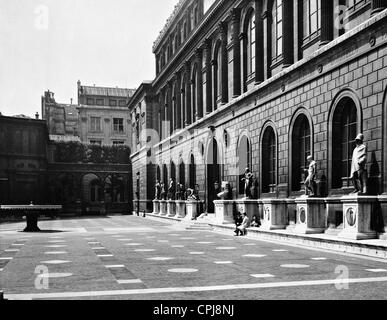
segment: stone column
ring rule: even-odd
[[[333,40],[333,28],[334,24],[333,19],[333,0],[323,0],[325,1],[321,1],[321,32],[320,47],[325,45],[331,41]]]
[[[195,51],[195,55],[197,64],[197,93],[197,101],[196,119],[198,120],[202,118],[203,116],[203,75],[202,71],[203,61],[203,52],[201,48],[199,48]]]
[[[227,39],[227,23],[220,23],[218,27],[219,27],[219,29],[221,40],[221,49],[220,47],[222,57],[221,66],[217,66],[221,68],[221,79],[218,79],[218,81],[221,81],[222,87],[221,102],[225,105],[228,101],[228,60]]]
[[[294,58],[293,45],[294,41],[293,36],[293,27],[294,29],[293,20],[293,0],[283,0],[283,6],[282,4],[283,12],[283,68],[286,68],[293,64]]]
[[[212,111],[212,66],[211,62],[212,58],[211,56],[212,52],[212,43],[210,39],[206,39],[205,42],[204,46],[206,55],[206,114],[210,114]]]
[[[241,94],[241,50],[239,37],[240,23],[241,16],[240,9],[235,8],[231,10],[232,32],[232,36],[233,60],[233,97],[235,98]]]
[[[263,6],[263,1],[255,0],[255,8],[256,40],[256,77],[255,82],[258,84],[264,81],[264,34],[263,36],[264,28],[264,21],[262,16]]]
[[[387,1],[385,0],[372,0],[371,3],[372,10],[371,13],[372,15],[376,14],[381,11],[385,9],[387,6]]]

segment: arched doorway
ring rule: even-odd
[[[185,164],[183,160],[181,160],[179,167],[179,183],[183,185],[184,187],[185,185]]]
[[[218,145],[217,141],[214,137],[210,142],[208,147],[207,158],[207,213],[215,213],[215,207],[213,202],[216,198],[215,189],[214,183],[217,182],[221,185],[221,171]]]
[[[238,194],[242,196],[245,192],[245,183],[242,179],[244,178],[246,168],[250,168],[248,169],[251,170],[251,152],[250,143],[248,137],[244,134],[240,139],[238,146],[237,152],[238,152],[237,156],[238,156]]]
[[[88,174],[83,177],[82,183],[83,191],[83,198],[85,203],[90,204],[99,204],[103,199],[103,189],[101,181],[99,177],[94,174]]]
[[[194,155],[191,155],[189,169],[189,188],[194,189],[196,182],[196,168]]]
[[[305,180],[305,171],[308,167],[308,162],[307,160],[308,156],[313,155],[312,150],[312,139],[311,128],[309,120],[305,114],[301,113],[296,119],[294,123],[291,140],[292,142],[292,191],[301,191],[303,184]]]

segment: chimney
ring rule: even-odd
[[[73,103],[73,98],[69,99],[71,100],[71,106]]]
[[[39,120],[39,114],[40,113],[36,112],[35,117],[36,120]]]

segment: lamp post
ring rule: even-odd
[[[140,173],[139,171],[136,175],[137,181],[137,189],[136,193],[137,199],[137,216],[139,216],[140,207],[139,209],[140,203]]]

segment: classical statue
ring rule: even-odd
[[[161,186],[159,180],[156,181],[155,190],[155,200],[161,200]]]
[[[220,200],[220,199],[217,195],[222,192],[222,189],[220,187],[218,182],[215,182],[214,185],[214,190],[216,197],[215,201],[216,200]]]
[[[253,199],[258,199],[259,195],[258,196],[259,184],[258,179],[255,179],[253,185],[250,190],[252,200]]]
[[[355,189],[354,194],[367,194],[367,171],[366,167],[367,159],[367,148],[364,142],[364,134],[359,134],[356,138],[356,147],[353,152],[351,172],[351,177]]]
[[[313,197],[317,195],[317,185],[315,179],[316,181],[317,169],[317,164],[314,160],[313,156],[308,156],[307,160],[309,164],[309,169],[305,170],[307,174],[307,177],[305,181],[305,194]]]
[[[251,188],[253,184],[253,177],[254,177],[252,173],[251,173],[249,168],[246,168],[244,178],[242,178],[242,182],[243,180],[245,184],[244,188],[245,194],[245,198],[247,199],[252,199]]]
[[[176,186],[176,194],[175,199],[177,200],[181,200],[179,201],[185,200],[185,190],[183,184],[177,183]]]
[[[168,190],[168,200],[175,200],[175,196],[176,188],[175,183],[173,179],[171,179],[170,182]]]
[[[230,184],[231,183],[225,182],[222,187],[223,189],[223,191],[217,194],[217,196],[219,199],[226,200],[231,200],[233,199],[233,195],[232,188]]]
[[[160,199],[165,201],[166,199],[167,201],[167,194],[165,189],[165,185],[163,182],[161,185],[161,190]]]
[[[186,192],[185,188],[183,184],[180,184],[180,199],[178,199],[183,201],[186,200]]]

